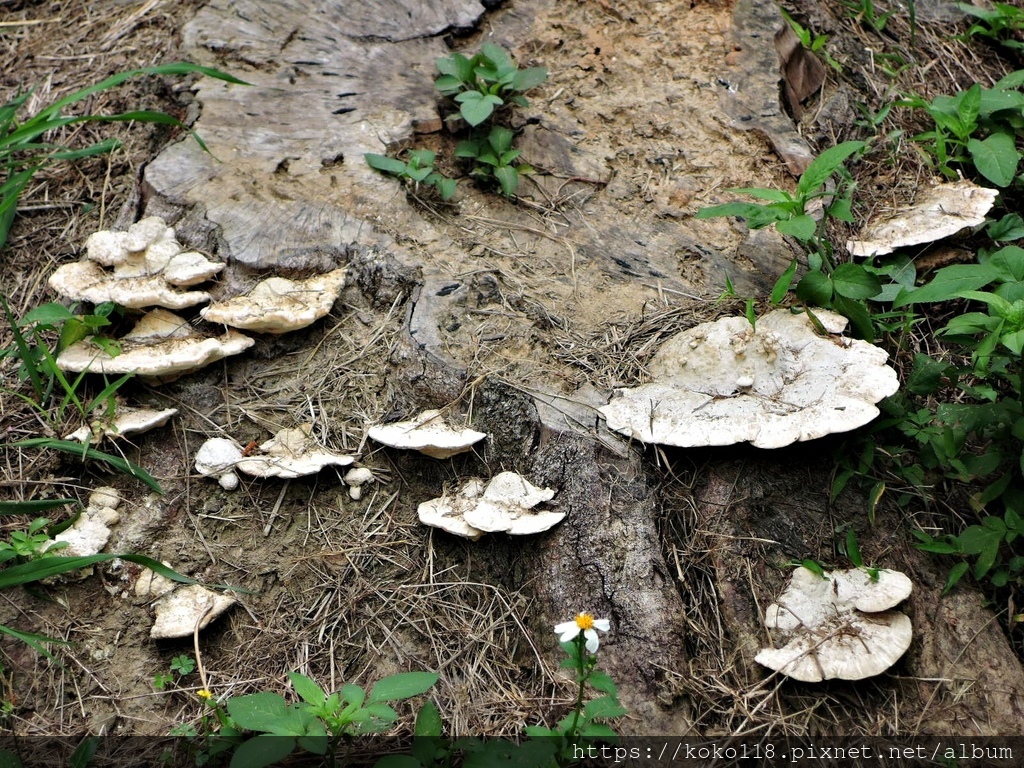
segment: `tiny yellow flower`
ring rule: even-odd
[[[573,620],[556,625],[554,629],[559,636],[560,642],[569,642],[582,633],[586,639],[586,647],[588,652],[595,653],[599,645],[599,637],[596,630],[607,632],[610,628],[610,622],[606,619],[596,619],[590,614],[586,612],[581,612]]]
[[[206,689],[202,689],[197,692],[198,697],[204,700],[210,700],[213,696],[212,692]]]

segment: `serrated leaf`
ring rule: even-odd
[[[813,218],[808,215],[799,215],[788,219],[777,221],[775,225],[777,231],[783,234],[792,236],[802,241],[808,241],[813,238],[817,227],[817,223]]]
[[[288,675],[296,692],[304,701],[315,706],[320,706],[326,701],[326,693],[321,689],[319,685],[309,678],[297,672],[290,672]]]
[[[584,707],[584,714],[586,718],[591,720],[598,719],[608,719],[621,716],[629,712],[625,707],[623,707],[614,697],[607,696],[589,701]]]
[[[546,67],[530,67],[517,71],[511,83],[511,87],[516,91],[526,91],[540,85],[546,81],[548,77],[548,71]]]
[[[613,680],[607,673],[596,671],[590,674],[588,681],[593,688],[599,691],[615,696],[617,690],[616,685]]]
[[[862,265],[851,263],[844,263],[835,268],[831,277],[835,292],[839,295],[854,299],[866,299],[875,297],[881,290],[881,284],[877,277],[867,272]]]

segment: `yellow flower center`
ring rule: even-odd
[[[575,621],[580,630],[588,630],[594,628],[594,618],[588,613],[582,612],[575,617]]]
[[[197,692],[197,696],[202,699],[209,699],[213,697],[213,693],[206,689],[202,689]]]

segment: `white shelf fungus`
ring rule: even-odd
[[[206,337],[194,331],[187,321],[164,309],[156,309],[143,316],[132,330],[121,339],[121,353],[114,358],[88,340],[79,341],[66,349],[57,357],[57,364],[61,369],[77,372],[88,370],[95,373],[112,374],[130,373],[162,380],[170,380],[228,356],[241,353],[254,344],[252,339],[232,330],[219,337]]]
[[[243,473],[256,477],[296,478],[317,473],[326,466],[346,466],[352,464],[355,457],[334,453],[319,445],[312,436],[312,424],[303,424],[295,428],[281,430],[270,440],[261,444],[253,454],[239,459],[235,467]]]
[[[105,437],[115,438],[131,434],[139,434],[164,425],[179,411],[173,408],[160,410],[144,408],[133,408],[119,404],[112,420],[96,420],[91,425],[87,425],[66,436],[66,440],[97,443]]]
[[[891,609],[910,595],[913,585],[908,577],[897,571],[877,570],[877,580],[865,569],[831,572],[825,578],[806,568],[800,567],[795,570],[787,589],[765,612],[765,626],[779,635],[785,643],[782,647],[762,649],[755,658],[757,662],[792,678],[807,682],[818,682],[829,679],[859,680],[879,674],[894,664],[908,649],[912,639],[911,621],[905,614]]]
[[[368,431],[368,436],[377,442],[395,448],[415,450],[433,458],[443,459],[470,450],[474,444],[485,438],[487,434],[470,429],[455,429],[448,425],[437,410],[427,410],[410,420],[371,427]]]
[[[899,384],[895,371],[886,364],[887,352],[866,342],[835,336],[819,336],[807,315],[779,309],[757,320],[756,331],[744,317],[730,317],[697,326],[671,337],[657,352],[648,365],[652,381],[636,388],[617,390],[609,404],[599,409],[611,429],[644,442],[684,447],[717,446],[746,442],[762,448],[775,448],[861,427],[879,414],[875,403],[897,391]],[[818,308],[814,312],[828,332],[835,333],[845,328],[846,318]]]
[[[118,523],[121,518],[117,510],[121,500],[117,490],[111,487],[102,487],[94,490],[90,495],[87,506],[70,528],[58,534],[45,546],[44,550],[58,543],[63,543],[67,545],[53,554],[66,557],[89,556],[98,554],[105,548],[112,534],[110,527]],[[71,573],[62,574],[58,580],[82,579],[93,573],[93,567],[87,567]]]
[[[224,268],[223,264],[213,262],[196,252],[185,252],[175,238],[174,230],[158,217],[148,217],[134,224],[126,231],[97,231],[86,240],[86,260],[60,266],[50,278],[49,285],[63,297],[100,304],[109,301],[131,308],[165,307],[171,309],[181,309],[208,302],[211,295],[202,291],[181,291],[176,289],[196,285],[210,279]]]
[[[155,604],[156,619],[150,633],[151,639],[168,639],[192,636],[197,626],[201,630],[238,601],[229,595],[215,593],[198,585],[190,585],[179,588],[157,600]]]
[[[553,498],[555,490],[538,488],[517,473],[503,472],[495,476],[486,486],[481,479],[473,478],[466,482],[454,496],[444,496],[419,504],[418,515],[422,524],[444,529],[452,534],[475,540],[488,532],[504,532],[514,535],[527,535],[546,531],[563,520],[566,513],[544,510],[533,510],[536,506]]]
[[[847,241],[847,248],[854,256],[865,257],[888,254],[901,247],[933,242],[951,236],[964,229],[984,224],[986,213],[991,209],[998,194],[997,190],[980,187],[965,179],[956,182],[939,184],[925,191],[909,209],[878,222],[870,222],[861,234],[861,239]]]
[[[215,478],[223,489],[230,491],[236,489],[239,484],[239,479],[234,469],[238,462],[242,459],[243,449],[239,444],[229,438],[210,438],[202,444],[197,452],[194,464],[196,471],[203,476]]]
[[[340,269],[300,281],[295,281],[281,277],[272,277],[257,284],[249,294],[213,304],[201,310],[200,314],[205,320],[251,331],[279,334],[307,327],[328,313],[340,294],[345,282],[346,269]]]

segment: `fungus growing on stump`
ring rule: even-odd
[[[666,341],[647,365],[652,381],[635,388],[617,390],[609,404],[599,409],[611,429],[643,442],[684,447],[721,446],[747,441],[760,448],[775,448],[863,426],[880,413],[874,403],[894,393],[899,385],[895,371],[886,364],[887,352],[868,343],[836,335],[847,325],[844,317],[820,308],[813,311],[828,334],[819,336],[809,316],[780,308],[757,320],[756,328],[743,317],[727,317],[683,331]]]
[[[259,283],[247,294],[213,304],[201,310],[200,314],[206,321],[252,331],[279,334],[307,327],[328,313],[340,294],[345,282],[346,269],[338,269],[328,273],[297,281],[281,277],[271,277]]]
[[[174,230],[158,217],[148,217],[134,224],[126,231],[98,231],[86,240],[86,260],[60,266],[50,277],[49,284],[59,294],[70,299],[95,303],[113,302],[129,308],[163,307],[178,310],[208,302],[211,295],[202,291],[182,291],[177,289],[193,286],[208,280],[223,269],[225,265],[210,261],[197,252],[185,251],[175,238]]]
[[[441,528],[452,534],[475,540],[488,532],[504,532],[514,535],[528,535],[545,531],[562,521],[566,513],[533,509],[554,497],[556,491],[535,486],[515,472],[501,472],[485,485],[481,479],[473,478],[466,482],[454,496],[445,496],[422,503],[418,508],[418,517],[423,524]]]
[[[829,679],[857,680],[880,674],[894,664],[908,649],[912,639],[912,626],[908,616],[892,609],[910,595],[913,585],[908,577],[897,571],[857,569],[833,572],[822,576],[804,567],[797,567],[785,592],[766,610],[764,622],[766,627],[779,635],[785,644],[780,647],[762,649],[755,658],[757,662],[792,678],[807,682],[818,682]]]
[[[114,357],[87,340],[80,341],[63,350],[56,360],[60,369],[77,372],[86,371],[105,374],[122,374],[129,373],[164,381],[168,381],[228,356],[241,353],[253,345],[254,340],[230,329],[221,337],[206,337],[195,331],[186,320],[165,309],[156,309],[143,316],[131,331],[121,339],[121,353]]]
[[[375,441],[394,448],[416,450],[430,457],[442,459],[471,450],[473,445],[486,437],[486,433],[479,432],[471,429],[456,429],[445,423],[439,410],[427,410],[410,420],[371,427],[368,431],[368,436]]]

